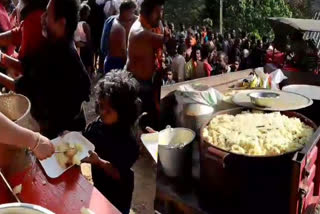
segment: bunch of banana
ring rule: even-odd
[[[249,88],[251,89],[260,87],[260,83],[262,82],[260,78],[253,72],[252,72],[247,79],[243,80],[243,87],[249,89]]]
[[[254,72],[252,72],[247,79],[244,79],[242,83],[242,87],[246,88],[247,89],[252,89],[261,88],[270,89],[270,80],[269,75],[266,74],[261,76]]]

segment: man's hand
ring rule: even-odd
[[[97,153],[93,151],[89,151],[88,154],[89,152],[89,157],[86,158],[81,161],[84,163],[89,163],[94,165],[98,165],[102,162],[101,161]]]
[[[49,139],[39,134],[36,135],[38,135],[35,140],[36,145],[32,150],[32,151],[36,157],[40,160],[42,160],[52,156],[54,154],[55,150],[54,146],[53,145]]]

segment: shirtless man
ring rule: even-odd
[[[121,69],[125,66],[127,55],[127,44],[129,32],[132,25],[137,18],[135,14],[137,7],[134,1],[130,0],[121,3],[120,10],[120,15],[113,16],[106,20],[103,32],[101,47],[104,53],[105,57],[104,68],[104,72],[107,73],[113,69]]]
[[[161,26],[160,22],[162,18],[163,14],[163,8],[164,0],[145,0],[141,6],[140,17],[133,25],[130,31],[129,37],[128,50],[127,69],[132,72],[136,79],[144,81],[151,81],[152,78],[155,71],[155,54],[156,50],[163,47],[164,38],[164,34],[159,34],[152,32],[152,29]]]
[[[160,88],[156,83],[152,81],[156,70],[155,64],[157,50],[162,49],[165,39],[169,39],[169,32],[166,28],[164,35],[160,33],[155,33],[156,29],[161,28],[161,21],[163,14],[163,10],[164,0],[144,0],[141,6],[140,17],[133,25],[130,31],[128,46],[128,57],[126,66],[128,71],[132,72],[134,76],[140,83],[140,89],[139,96],[142,101],[142,111],[149,113],[153,119],[151,119],[152,123],[147,125],[158,125],[155,118],[157,114],[156,105],[159,101],[159,98],[156,94]]]

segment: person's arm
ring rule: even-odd
[[[11,30],[9,31],[5,31],[7,32],[0,33],[0,46],[3,47],[7,47],[12,44],[12,32]]]
[[[0,65],[2,65],[6,68],[9,68],[14,71],[11,75],[14,77],[19,76],[21,73],[22,75],[22,70],[23,70],[21,62],[19,60],[9,56],[5,54],[0,52]]]
[[[0,72],[0,84],[1,84],[8,89],[12,91],[15,91],[15,83],[14,79]]]
[[[118,170],[109,162],[100,158],[94,151],[89,151],[89,154],[90,156],[82,160],[83,163],[89,163],[98,167],[104,170],[104,172],[113,178],[113,179],[118,180],[120,179],[120,174]]]
[[[83,23],[83,28],[85,35],[86,33],[87,43],[90,47],[92,43],[91,36],[91,31],[90,27],[87,23]]]
[[[12,145],[23,148],[29,148],[33,151],[37,158],[41,160],[51,156],[54,152],[54,147],[50,140],[43,136],[38,133],[33,132],[16,124],[10,120],[1,113],[0,114],[0,144]]]
[[[164,34],[159,34],[149,31],[144,31],[145,35],[147,39],[150,43],[154,49],[163,48],[163,44],[167,42],[168,41],[170,37],[170,33],[168,29],[166,27],[164,30]]]

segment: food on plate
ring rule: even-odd
[[[252,156],[272,156],[294,151],[302,148],[310,139],[313,134],[314,130],[302,122],[297,118],[290,118],[277,112],[271,113],[260,113],[242,112],[241,114],[233,115],[226,114],[215,116],[203,130],[203,138],[209,143],[224,150],[240,154]]]
[[[81,210],[81,214],[96,214],[94,212],[84,207],[82,207]]]
[[[16,195],[21,193],[22,191],[22,184],[20,184],[16,186],[13,188],[13,194],[15,194]]]
[[[83,151],[83,147],[82,144],[77,144],[66,142],[62,142],[57,146],[56,151],[59,153],[56,153],[56,157],[59,164],[62,168],[67,168],[72,165],[80,165],[81,161],[80,162],[79,154]]]

